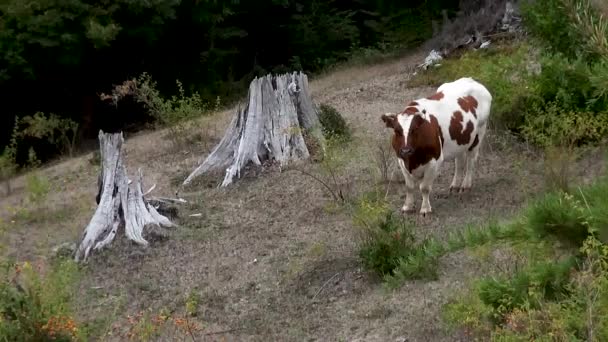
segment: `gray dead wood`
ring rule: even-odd
[[[167,228],[175,226],[169,219],[159,213],[144,197],[142,189],[143,176],[140,168],[135,183],[128,179],[126,169],[123,162],[123,153],[122,146],[124,142],[122,133],[106,134],[100,131],[99,137],[102,167],[98,182],[99,190],[97,197],[98,206],[90,222],[84,231],[82,240],[75,254],[75,261],[85,261],[89,256],[92,250],[100,249],[109,245],[115,238],[120,227],[124,227],[125,235],[131,240],[140,245],[147,246],[148,242],[142,237],[144,228],[154,226]]]
[[[317,109],[312,100],[309,92],[307,76],[302,72],[275,76],[269,75],[259,78],[255,78],[250,85],[248,95],[248,102],[244,109],[238,108],[237,112],[220,142],[207,157],[185,180],[183,185],[187,185],[196,177],[212,170],[225,170],[225,176],[220,186],[226,186],[232,183],[235,178],[239,178],[244,167],[250,163],[258,166],[267,161],[276,161],[283,167],[294,161],[309,159],[310,154],[303,135],[304,130],[321,142],[323,141]]]

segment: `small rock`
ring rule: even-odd
[[[395,339],[395,342],[408,342],[409,340],[405,337],[399,337]]]

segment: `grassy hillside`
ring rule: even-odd
[[[280,340],[451,341],[459,339],[504,340],[605,340],[608,260],[606,150],[607,109],[604,89],[606,57],[600,43],[605,25],[595,8],[561,6],[559,11],[539,16],[559,0],[539,0],[523,9],[524,20],[531,35],[525,40],[495,40],[487,50],[468,51],[443,61],[441,66],[413,75],[410,70],[426,56],[424,51],[370,66],[352,65],[332,71],[309,83],[315,101],[322,105],[326,133],[333,139],[326,152],[311,162],[284,169],[249,173],[228,189],[217,189],[218,174],[200,177],[181,194],[189,203],[180,208],[177,230],[143,250],[120,238],[108,249],[94,254],[87,265],[76,265],[56,246],[78,240],[94,211],[99,159],[94,153],[65,160],[11,179],[12,191],[0,199],[3,273],[0,277],[0,336],[8,340],[176,340]],[[401,110],[406,102],[432,93],[438,84],[466,75],[482,81],[494,95],[491,126],[469,194],[448,195],[454,164],[446,162],[432,191],[434,215],[429,219],[396,214],[404,198],[404,182],[396,164],[380,114]],[[187,96],[163,100],[148,83],[157,103],[174,109],[170,127],[127,136],[125,159],[130,172],[141,166],[148,184],[157,183],[156,194],[171,196],[188,173],[219,141],[234,112],[209,108],[204,116],[192,116],[199,102]],[[571,55],[572,46],[554,41],[549,33],[560,29],[563,37],[582,35],[590,38],[570,41],[585,53]],[[586,35],[590,21],[595,33]]]

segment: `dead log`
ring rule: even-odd
[[[223,138],[209,155],[184,181],[182,185],[187,185],[196,177],[209,171],[220,169],[226,172],[221,186],[226,186],[232,183],[235,177],[239,178],[244,167],[250,163],[258,166],[267,161],[274,161],[283,167],[294,161],[304,160],[310,157],[303,133],[307,132],[322,144],[323,136],[321,132],[317,109],[312,100],[309,92],[307,76],[301,72],[274,76],[269,75],[259,78],[255,78],[250,84],[248,95],[248,103],[243,110],[239,107]]]
[[[81,243],[75,254],[75,261],[85,261],[92,250],[97,250],[109,245],[117,235],[119,228],[124,228],[125,234],[129,239],[140,245],[147,246],[148,242],[143,237],[144,228],[154,226],[167,228],[175,226],[168,218],[158,213],[156,209],[145,199],[142,189],[143,176],[140,168],[135,183],[128,179],[123,160],[123,151],[122,147],[124,140],[122,133],[106,134],[100,131],[99,138],[102,168],[98,181],[99,191],[97,197],[98,206],[90,222],[84,231]]]

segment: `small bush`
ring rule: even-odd
[[[415,240],[412,226],[401,217],[390,210],[387,203],[378,199],[363,198],[357,205],[354,216],[355,221],[361,228],[361,235],[359,251],[359,256],[366,267],[385,279],[390,286],[399,286],[405,279],[430,278],[435,278],[437,265],[435,256],[425,251],[429,241],[420,243]]]
[[[181,82],[176,80],[178,91],[178,95],[174,95],[169,100],[162,97],[157,87],[156,83],[149,74],[144,73],[136,79],[128,80],[117,86],[112,91],[112,95],[100,94],[101,98],[105,100],[111,99],[116,104],[125,97],[132,96],[136,101],[145,105],[149,113],[156,121],[160,125],[168,128],[168,135],[177,150],[187,145],[188,135],[186,133],[190,127],[188,121],[210,112],[211,106],[202,100],[201,96],[196,92],[187,96]],[[220,104],[220,100],[217,96],[214,106],[219,109]]]
[[[541,106],[540,104],[531,108],[520,128],[523,137],[530,142],[538,146],[546,148],[553,146],[560,146],[569,148],[598,142],[608,136],[608,112],[604,112],[596,113],[589,111],[570,109],[565,109],[554,102]]]
[[[327,104],[321,104],[319,107],[319,119],[322,127],[323,133],[326,137],[330,137],[337,138],[344,140],[349,139],[351,134],[348,126],[345,120],[339,112],[333,107]]]
[[[36,172],[32,172],[26,176],[26,185],[27,197],[30,202],[34,204],[39,204],[45,201],[50,191],[50,184],[47,178]]]
[[[5,146],[4,150],[0,156],[0,180],[5,182],[7,196],[11,193],[10,178],[16,173],[18,168],[17,161],[17,149],[19,130],[18,131],[19,123],[19,118],[15,116],[15,124],[13,128],[9,145]]]
[[[478,291],[479,297],[483,303],[491,308],[491,317],[496,323],[504,321],[505,315],[511,313],[514,309],[531,308],[538,308],[542,301],[553,301],[559,299],[567,295],[566,286],[568,284],[570,272],[575,264],[575,260],[571,258],[567,260],[559,263],[552,262],[536,264],[529,268],[507,278],[490,278],[482,279],[479,285]]]
[[[535,80],[535,84],[536,92],[540,98],[547,102],[554,102],[559,103],[561,107],[567,109],[584,108],[588,108],[591,100],[594,96],[594,89],[590,79],[591,73],[589,66],[582,58],[572,59],[568,59],[560,54],[544,55],[540,61],[543,69]],[[601,110],[601,103],[597,103],[594,107]]]
[[[75,290],[74,285],[77,279],[78,273],[77,265],[72,260],[64,260],[58,262],[46,275],[42,275],[41,270],[26,262],[22,264],[8,263],[4,265],[4,271],[0,276],[0,336],[7,341],[70,341],[78,336],[78,330],[72,317],[71,302]]]
[[[578,188],[569,193],[561,191],[547,194],[533,203],[526,214],[527,226],[535,237],[543,238],[548,236],[552,236],[578,247],[591,234],[596,234],[603,241],[608,236],[608,214],[606,210],[608,206],[608,197],[604,195],[608,190],[608,182],[607,178],[602,178],[592,185]]]
[[[487,340],[514,341],[542,340],[551,341],[602,341],[608,338],[608,322],[605,318],[608,314],[608,247],[592,237],[588,237],[581,248],[583,260],[579,262],[572,258],[556,263],[540,263],[519,272],[512,278],[489,279],[483,280],[471,291],[445,306],[444,311],[444,318],[452,327],[457,326],[464,328],[471,335]]]
[[[37,112],[32,116],[25,116],[16,124],[24,126],[19,128],[19,135],[21,138],[26,137],[31,137],[46,141],[60,149],[61,152],[73,157],[75,147],[78,128],[78,124],[74,121],[70,119],[60,117],[54,114],[47,115],[41,112]]]
[[[374,271],[381,276],[392,275],[399,263],[399,259],[412,253],[412,248],[414,245],[414,237],[410,227],[404,222],[395,217],[394,213],[388,213],[382,221],[378,225],[377,229],[370,229],[369,234],[359,254],[365,266]]]
[[[578,31],[572,29],[572,22],[565,7],[563,6],[564,0],[525,0],[520,6],[523,22],[527,29],[536,37],[548,48],[553,52],[562,53],[571,58],[576,58],[584,45],[584,41]]]
[[[482,279],[464,295],[446,306],[444,318],[452,325],[464,328],[477,337],[496,340],[605,340],[608,336],[608,308],[608,229],[608,177],[604,177],[589,185],[573,190],[569,193],[563,192],[550,193],[535,201],[528,210],[520,228],[527,244],[521,244],[529,254],[528,265],[514,275]],[[538,247],[550,242],[548,252],[537,254]],[[558,248],[555,239],[565,242],[566,248]]]

